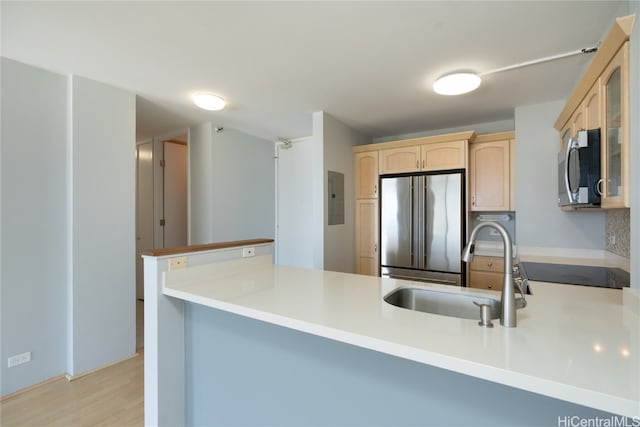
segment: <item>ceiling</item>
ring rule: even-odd
[[[478,91],[454,98],[434,94],[430,87],[437,77],[459,69],[480,72],[596,45],[606,33],[616,17],[627,13],[629,1],[400,2],[366,1],[350,2],[1,2],[1,55],[59,73],[73,73],[137,93],[137,140],[141,140],[202,122],[231,127],[272,140],[279,136],[291,139],[312,134],[311,112],[323,110],[369,137],[381,137],[513,118],[513,107],[567,98],[594,54],[586,54],[486,76]],[[219,112],[205,112],[191,104],[190,95],[199,90],[217,93],[226,99],[229,107]]]

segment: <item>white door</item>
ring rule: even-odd
[[[314,243],[316,238],[310,225],[310,219],[316,215],[314,211],[313,188],[314,153],[311,138],[296,141],[289,150],[281,148],[280,143],[276,144],[277,155],[276,188],[277,197],[276,238],[276,262],[281,265],[309,268],[320,268],[315,259]]]
[[[153,144],[149,142],[137,145],[137,170],[136,193],[137,197],[136,206],[136,298],[140,299],[144,299],[143,268],[143,261],[140,254],[143,250],[154,249],[154,212],[153,199],[154,195],[153,158]]]
[[[169,248],[183,246],[187,245],[188,228],[187,209],[188,186],[187,181],[188,172],[187,147],[186,143],[182,143],[177,141],[164,141],[163,146],[164,157],[163,178],[164,195],[163,200],[163,217],[164,221],[163,232],[163,248]]]

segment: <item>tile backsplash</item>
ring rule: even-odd
[[[607,211],[606,220],[606,250],[615,254],[626,258],[630,258],[630,209],[617,209],[613,210]]]

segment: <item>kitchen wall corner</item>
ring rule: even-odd
[[[630,209],[617,209],[613,210],[607,211],[606,220],[606,247],[607,251],[626,258],[630,258]]]

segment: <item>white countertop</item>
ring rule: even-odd
[[[476,321],[417,312],[388,305],[382,298],[394,288],[408,285],[423,286],[453,292],[470,292],[465,288],[431,285],[390,279],[271,265],[271,255],[198,266],[166,273],[163,294],[233,313],[491,381],[626,416],[640,416],[640,318],[622,305],[622,292],[618,290],[534,282],[529,283],[535,294],[527,297],[528,307],[518,311],[518,328],[503,328],[496,319],[492,329],[480,328]],[[471,292],[500,296],[490,291],[475,290]]]
[[[615,268],[619,268],[630,273],[630,260],[607,251],[601,250],[593,250],[539,247],[525,246],[518,246],[514,245],[513,250],[514,258],[523,262],[533,262],[559,264],[597,266]],[[475,251],[475,255],[493,257],[504,257],[502,241],[484,241],[480,240],[476,242]]]

